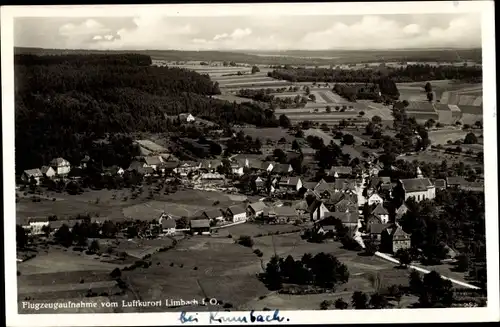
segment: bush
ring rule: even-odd
[[[241,235],[237,242],[237,243],[246,247],[251,247],[255,244],[254,243],[253,239],[249,236]]]
[[[256,249],[252,252],[255,254],[259,257],[262,257],[263,255],[262,251],[258,249]]]
[[[198,267],[194,267],[193,270],[198,270]]]
[[[121,277],[121,272],[119,268],[115,268],[110,274],[110,275],[112,278],[116,278]]]
[[[226,237],[228,238],[232,238],[232,235],[230,234]]]
[[[174,265],[173,261],[170,265],[170,267],[173,267]]]

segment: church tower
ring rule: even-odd
[[[424,177],[420,168],[417,166],[417,170],[416,171],[418,180],[419,179],[423,179]]]

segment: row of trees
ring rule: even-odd
[[[349,272],[346,266],[340,262],[337,258],[332,255],[321,252],[313,256],[308,253],[303,255],[300,260],[296,260],[290,255],[284,259],[276,255],[271,258],[266,267],[266,271],[263,275],[263,279],[269,289],[274,290],[278,290],[282,288],[282,284],[286,283],[304,285],[314,285],[325,288],[334,288],[336,284],[346,283],[349,278]]]
[[[166,122],[165,115],[175,115],[185,112],[189,112],[196,116],[210,120],[223,126],[235,123],[274,127],[279,125],[272,112],[266,113],[260,106],[250,103],[239,104],[210,98],[209,96],[220,93],[217,83],[213,83],[209,77],[186,69],[134,65],[130,63],[129,57],[118,55],[102,57],[89,57],[81,55],[71,60],[41,57],[36,60],[45,61],[43,65],[30,59],[16,59],[15,74],[16,93],[15,97],[16,165],[18,172],[47,164],[53,157],[62,157],[73,160],[78,160],[78,155],[90,152],[89,141],[104,138],[106,134],[144,132],[167,132],[173,125]]]
[[[289,66],[280,69],[276,69],[268,73],[268,77],[295,82],[328,82],[351,83],[372,83],[385,76],[397,83],[447,79],[462,80],[478,83],[482,81],[482,68],[478,67],[436,66],[417,64],[415,65],[408,65],[398,68],[386,67],[382,70],[378,69],[343,69],[321,68],[293,68]]]
[[[308,100],[307,98],[299,95],[298,94],[294,97],[275,97],[274,95],[263,89],[259,90],[249,89],[242,89],[238,91],[237,95],[245,98],[249,98],[255,101],[265,102],[269,103],[271,108],[275,108],[278,107],[283,109],[293,107],[297,108],[304,107]]]

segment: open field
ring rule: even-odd
[[[415,160],[438,164],[445,160],[450,164],[458,164],[460,163],[469,164],[474,167],[482,167],[483,165],[478,162],[473,158],[467,156],[454,154],[447,154],[443,152],[431,151],[424,151],[426,152],[421,152],[417,154],[411,155],[406,155],[397,157],[397,159],[402,159],[410,162]]]
[[[449,139],[453,142],[457,140],[463,140],[465,137],[469,132],[470,131],[458,130],[454,129],[450,130],[446,129],[444,130],[431,131],[427,134],[429,134],[429,138],[432,142],[432,144],[446,144]],[[477,131],[475,133],[477,137],[481,134],[483,134]]]
[[[220,95],[216,95],[212,96],[214,98],[231,102],[241,103],[248,102],[253,102],[253,100],[246,98],[241,97],[231,94],[224,94]]]
[[[276,142],[282,138],[286,138],[287,142],[292,142],[295,138],[294,136],[289,134],[287,129],[284,129],[280,127],[275,128],[241,128],[245,135],[249,135],[253,138],[259,138],[263,141],[269,139]]]

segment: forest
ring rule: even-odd
[[[16,168],[18,172],[46,164],[55,157],[63,157],[73,163],[89,152],[92,144],[89,140],[96,140],[114,133],[124,133],[149,132],[156,133],[169,132],[164,114],[173,115],[185,112],[189,112],[198,117],[212,121],[223,127],[233,124],[253,124],[257,126],[273,127],[278,126],[278,121],[272,114],[266,113],[259,106],[249,103],[237,104],[211,98],[211,95],[220,94],[218,84],[211,81],[208,75],[202,75],[186,69],[146,66],[152,59],[144,55],[128,54],[113,55],[105,54],[44,56],[22,55],[15,55],[15,112]]]
[[[348,69],[310,68],[312,69],[286,67],[281,69],[276,69],[268,73],[268,76],[276,79],[285,80],[293,82],[327,82],[350,83],[374,83],[384,76],[389,78],[396,83],[411,82],[416,82],[434,80],[443,80],[447,79],[454,80],[461,80],[466,82],[477,83],[482,82],[482,67],[470,67],[464,66],[460,67],[448,66],[435,66],[420,64],[415,64],[404,67],[396,68],[387,67],[382,70],[378,69]]]

